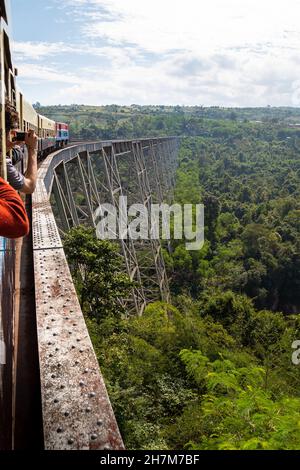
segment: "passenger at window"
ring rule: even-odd
[[[24,141],[18,141],[20,142],[13,141],[13,139],[19,126],[19,119],[18,114],[14,107],[8,103],[6,103],[5,111],[7,150],[12,150],[12,159],[8,155],[6,160],[7,166],[7,177],[8,181],[13,188],[25,194],[31,194],[35,191],[37,178],[37,162],[38,142],[38,138],[33,130],[29,130],[25,135]],[[28,160],[26,172],[24,176],[15,166],[19,161],[23,161],[24,155],[22,148],[20,147],[26,144],[28,153]]]

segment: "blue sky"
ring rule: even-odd
[[[300,0],[262,0],[63,0],[11,0],[13,17],[13,49],[15,65],[19,68],[18,84],[31,102],[39,101],[43,104],[136,104],[209,105],[232,106],[300,105],[300,56],[299,52],[300,36]]]

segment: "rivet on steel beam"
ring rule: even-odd
[[[92,440],[95,440],[99,437],[95,434],[92,434],[91,437]]]

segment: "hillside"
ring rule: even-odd
[[[114,105],[98,107],[78,105],[41,107],[38,103],[37,107],[40,113],[57,121],[68,122],[70,126],[72,139],[115,139],[173,135],[195,136],[215,132],[215,129],[223,125],[228,129],[232,123],[245,123],[250,126],[260,128],[263,123],[288,135],[296,133],[300,136],[300,131],[287,127],[300,123],[300,108],[204,108],[199,106],[191,107],[143,106],[133,105],[128,107]]]

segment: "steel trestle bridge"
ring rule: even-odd
[[[63,235],[72,227],[83,224],[96,228],[99,205],[110,202],[118,214],[120,196],[127,196],[129,205],[142,203],[148,210],[152,203],[172,202],[179,140],[175,137],[150,139],[80,143],[51,154],[40,164],[37,188],[32,198],[27,198],[27,207],[32,219],[32,234],[25,239],[1,244],[2,276],[0,336],[2,350],[0,368],[0,449],[36,448],[50,450],[93,449],[122,449],[124,446],[80,307],[62,244]],[[142,315],[146,304],[155,300],[169,301],[169,287],[160,240],[134,240],[120,239],[119,243],[124,269],[134,283],[131,298],[121,299],[129,315]]]

